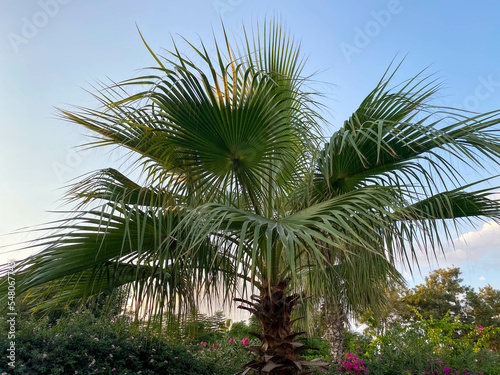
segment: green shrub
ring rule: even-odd
[[[196,352],[196,347],[182,344],[167,344],[160,337],[146,337],[142,329],[133,325],[126,319],[110,320],[104,317],[98,319],[89,313],[77,313],[59,319],[53,326],[48,320],[18,322],[16,336],[16,367],[8,370],[6,361],[0,362],[0,373],[33,375],[56,374],[135,374],[150,375],[155,374],[178,375],[190,374],[209,375],[226,375],[233,374],[235,370],[234,366],[226,366],[224,361],[217,362],[200,357]],[[7,351],[7,341],[1,340],[0,348],[3,354]],[[6,323],[4,318],[1,323],[3,329]]]
[[[479,327],[463,324],[446,316],[440,320],[426,320],[406,325],[396,324],[384,336],[376,336],[364,353],[358,352],[358,354],[364,354],[365,362],[371,374],[389,375],[393,374],[434,375],[440,374],[449,375],[473,375],[477,374],[492,375],[500,375],[500,359],[498,353],[487,346],[491,335],[497,334],[498,329],[493,327]]]
[[[76,312],[64,315],[60,319],[20,320],[16,328],[16,369],[8,369],[4,356],[0,368],[0,375],[33,374],[133,374],[150,375],[155,374],[178,375],[233,375],[251,358],[245,346],[259,344],[258,340],[249,335],[249,331],[256,329],[242,322],[229,325],[221,325],[222,317],[205,318],[204,325],[197,335],[175,340],[149,332],[139,323],[135,324],[126,316],[117,317],[101,315],[97,317],[87,312]],[[352,354],[344,360],[363,362],[369,375],[457,375],[457,370],[460,375],[500,375],[500,356],[488,346],[492,336],[498,334],[498,329],[491,327],[479,327],[464,325],[446,317],[440,320],[422,321],[409,325],[396,325],[384,335],[369,337],[350,332],[347,339],[347,351]],[[307,359],[319,358],[329,363],[329,346],[325,339],[311,337],[304,344],[320,349],[303,352]],[[355,370],[347,366],[333,366],[327,371],[317,371],[316,374],[351,374]],[[8,340],[0,340],[0,349],[4,354],[8,348]],[[6,332],[6,321],[4,317],[0,322],[1,331]]]

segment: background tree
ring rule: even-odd
[[[500,327],[500,290],[493,289],[489,284],[486,287],[480,288],[477,292],[473,290],[468,291],[466,295],[467,303],[465,310],[471,324],[475,324],[481,331],[485,327]],[[490,347],[497,351],[500,350],[500,334],[496,334],[491,336],[488,341]]]
[[[450,267],[442,268],[431,271],[425,278],[425,283],[417,285],[410,289],[400,286],[396,286],[388,290],[391,309],[387,311],[387,315],[384,319],[402,322],[410,322],[420,319],[415,315],[414,309],[425,319],[440,319],[449,313],[453,317],[464,323],[485,326],[500,326],[500,291],[493,288],[489,285],[477,290],[469,286],[463,284],[463,280],[460,276],[461,272],[460,267]]]
[[[477,292],[473,290],[468,290],[466,294],[467,305],[465,311],[468,316],[472,317],[472,324],[475,324],[479,326],[491,326],[500,327],[500,290],[493,289],[490,284],[480,289]]]
[[[411,321],[418,319],[411,308],[415,308],[424,319],[442,319],[449,311],[451,318],[457,318],[466,323],[468,319],[466,313],[466,294],[472,292],[471,288],[462,284],[463,280],[460,276],[461,272],[458,267],[433,270],[429,275],[425,277],[425,284],[421,284],[416,286],[407,293],[402,299],[405,304],[410,306],[410,308],[404,308],[400,313],[403,320]]]
[[[431,271],[429,275],[425,277],[425,283],[417,285],[410,289],[397,285],[387,290],[388,302],[387,309],[375,315],[371,310],[357,319],[361,322],[368,325],[368,330],[380,336],[393,327],[421,321],[421,319],[438,321],[444,318],[447,314],[461,324],[475,327],[500,327],[500,291],[494,289],[489,285],[476,291],[471,287],[463,284],[460,268],[455,267],[444,269],[438,269]],[[496,334],[487,339],[489,347],[499,349],[500,337]],[[467,334],[470,330],[457,331],[456,335],[461,337]]]

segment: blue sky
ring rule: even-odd
[[[213,32],[219,35],[221,18],[230,32],[241,36],[241,26],[277,14],[302,44],[302,52],[308,56],[307,73],[318,72],[315,79],[326,84],[318,86],[328,94],[325,103],[329,108],[330,133],[341,124],[375,85],[393,58],[407,58],[397,76],[404,80],[426,67],[444,82],[438,104],[455,106],[483,113],[500,107],[500,3],[492,0],[479,3],[449,1],[429,2],[405,0],[377,1],[315,1],[211,0],[160,1],[34,0],[3,0],[0,4],[0,138],[0,208],[0,234],[6,234],[19,228],[44,223],[56,217],[48,211],[66,208],[61,201],[65,185],[82,174],[101,168],[120,165],[114,154],[106,151],[78,152],[73,147],[88,141],[85,131],[57,118],[55,107],[68,108],[72,105],[93,107],[95,103],[85,89],[92,90],[91,85],[109,78],[118,81],[139,75],[139,69],[155,64],[139,38],[136,23],[154,52],[172,48],[172,37],[178,38],[178,34],[196,42],[200,37],[209,44]],[[440,258],[439,265],[444,266],[453,264],[462,268],[465,283],[475,286],[491,285],[500,289],[500,227],[493,223],[480,224],[475,231],[467,225],[446,260]],[[0,237],[0,246],[24,237],[7,235]],[[423,259],[422,271],[424,275],[430,270]]]

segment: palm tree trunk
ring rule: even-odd
[[[330,300],[326,300],[323,305],[323,309],[324,319],[327,330],[327,337],[329,344],[332,357],[334,363],[340,362],[346,347],[346,335],[345,330],[347,321],[347,317],[340,303]]]
[[[266,280],[262,284],[259,297],[251,296],[252,301],[238,299],[234,299],[249,306],[241,305],[237,307],[250,311],[258,320],[262,333],[249,332],[261,341],[260,345],[248,347],[256,356],[252,361],[248,362],[240,373],[243,375],[253,371],[258,374],[281,375],[291,375],[302,374],[304,370],[321,367],[326,368],[325,364],[318,361],[308,361],[299,355],[303,350],[314,349],[300,342],[303,338],[298,338],[305,332],[292,332],[292,326],[295,320],[291,320],[291,313],[294,307],[300,299],[300,294],[286,295],[285,290],[291,279],[285,279],[275,285],[269,285]]]

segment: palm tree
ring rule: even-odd
[[[255,334],[262,344],[249,348],[257,355],[241,373],[296,374],[322,364],[300,358],[300,352],[306,348],[292,328],[291,313],[307,291],[323,292],[325,304],[334,301],[347,312],[379,294],[366,282],[391,274],[395,260],[412,261],[420,244],[440,247],[440,220],[477,216],[499,217],[499,204],[488,199],[488,190],[465,192],[470,187],[453,180],[456,171],[441,152],[448,152],[454,159],[482,167],[483,158],[498,165],[500,144],[494,128],[500,121],[498,112],[470,117],[454,110],[426,105],[437,89],[421,74],[395,91],[387,88],[393,74],[386,75],[357,111],[325,145],[321,145],[321,119],[315,97],[302,73],[303,64],[297,43],[274,20],[232,47],[224,31],[223,47],[216,43],[213,55],[204,47],[191,46],[203,63],[195,64],[174,47],[167,57],[159,57],[146,45],[157,64],[146,75],[107,87],[95,96],[103,106],[98,109],[61,110],[62,118],[85,127],[99,136],[92,146],[119,146],[128,149],[140,173],[141,184],[114,169],[103,169],[71,187],[69,198],[79,204],[69,217],[48,225],[45,234],[32,246],[41,250],[18,265],[17,288],[41,308],[119,288],[128,290],[138,310],[150,317],[195,309],[203,295],[219,294],[226,302],[239,295],[240,285],[256,288],[259,294],[236,299],[257,317],[262,332]],[[448,191],[446,182],[455,182],[457,186]],[[48,301],[43,296],[56,292],[57,296]],[[306,277],[310,288],[300,283]]]

